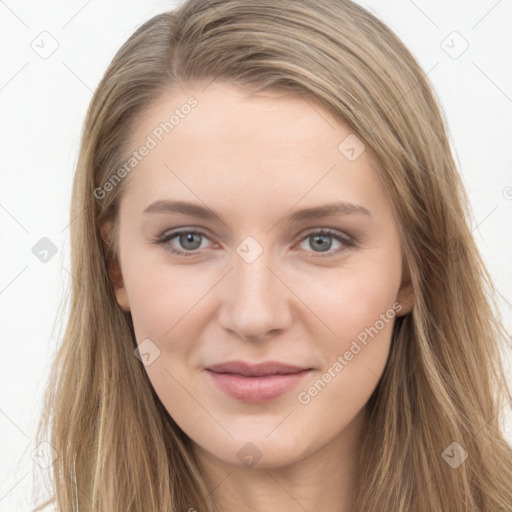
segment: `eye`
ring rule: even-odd
[[[337,254],[354,246],[355,242],[352,238],[335,230],[326,228],[321,230],[312,231],[303,238],[301,243],[307,242],[307,247],[320,250],[316,256],[325,257],[322,253],[326,253],[325,256],[330,256]],[[332,246],[332,240],[334,239],[339,241],[341,246],[336,250],[330,250]],[[312,252],[317,252],[316,250]]]
[[[317,252],[316,256],[324,257],[324,252],[326,256],[333,256],[356,245],[354,239],[336,230],[326,228],[308,232],[301,240],[301,244],[307,243],[308,247],[314,249],[313,253]],[[202,241],[209,239],[203,232],[191,229],[171,232],[166,233],[156,240],[157,244],[162,246],[169,251],[180,256],[192,256],[200,254],[199,249],[203,248]],[[342,246],[335,250],[331,250],[333,239],[337,240]],[[177,239],[177,243],[181,248],[176,248],[170,241]]]
[[[201,238],[207,238],[205,234],[199,231],[189,230],[182,230],[182,231],[165,234],[157,241],[158,244],[164,246],[166,250],[168,250],[173,253],[185,256],[193,256],[199,253],[197,251],[201,246]],[[175,249],[170,242],[177,237],[179,244],[186,250]]]

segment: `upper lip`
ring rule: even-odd
[[[210,366],[205,369],[219,373],[232,373],[244,376],[259,376],[296,373],[312,368],[291,365],[275,361],[269,361],[257,364],[252,364],[242,361],[231,361]]]

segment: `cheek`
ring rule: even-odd
[[[396,313],[393,307],[399,286],[400,269],[398,265],[394,264],[388,266],[368,265],[341,269],[336,272],[331,272],[325,279],[319,275],[317,279],[305,276],[295,280],[295,289],[300,290],[306,304],[315,314],[322,325],[321,329],[326,335],[324,339],[333,348],[342,348],[358,337],[364,342],[364,333],[366,329],[376,325],[379,332],[382,331],[382,337],[390,336],[391,330],[391,325]]]
[[[303,415],[310,417],[321,417],[326,429],[334,436],[340,425],[345,425],[359,412],[375,390],[385,368],[389,353],[394,322],[396,317],[396,307],[393,308],[394,296],[389,286],[363,286],[363,281],[348,284],[332,298],[330,314],[326,322],[336,334],[317,337],[317,346],[321,347],[323,363],[321,370],[308,382],[298,390],[296,398]],[[324,296],[324,301],[328,301],[328,297]],[[328,311],[326,305],[324,312]]]
[[[316,346],[320,348],[323,362],[321,375],[317,376],[320,380],[310,394],[305,390],[307,395],[301,403],[305,403],[326,387],[332,391],[323,392],[317,405],[328,405],[328,400],[343,397],[343,403],[356,411],[371,395],[385,367],[389,352],[393,327],[399,307],[396,301],[396,295],[399,285],[400,269],[399,262],[391,262],[387,268],[381,265],[368,265],[364,267],[345,269],[338,274],[336,279],[323,283],[324,287],[309,288],[308,296],[311,309],[318,312],[322,322],[328,329],[322,328],[322,336],[316,335]],[[315,340],[315,335],[312,330],[311,337]]]
[[[337,305],[337,315],[335,319],[335,329],[337,336],[344,340],[351,339],[358,339],[363,342],[365,338],[364,333],[375,326],[379,333],[373,331],[375,336],[379,335],[381,330],[383,337],[388,333],[391,322],[395,315],[393,305],[396,293],[396,287],[384,281],[377,283],[374,278],[347,281],[342,290],[338,292],[339,298]]]
[[[177,267],[173,268],[166,265],[154,265],[143,267],[127,266],[125,284],[127,288],[136,339],[138,344],[145,343],[152,355],[150,364],[145,364],[145,370],[153,388],[166,408],[179,422],[181,428],[188,432],[199,422],[204,421],[202,410],[192,398],[193,388],[198,377],[197,370],[194,366],[194,355],[198,350],[198,342],[202,328],[200,321],[204,316],[203,303],[200,299],[209,291],[208,279],[198,278],[193,282]]]
[[[161,265],[149,265],[129,268],[124,272],[126,289],[129,300],[135,332],[138,340],[147,337],[169,341],[176,337],[177,333],[191,327],[191,321],[196,311],[201,309],[201,300],[215,284],[215,277],[196,272],[185,272],[181,268]]]

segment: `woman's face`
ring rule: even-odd
[[[376,165],[369,148],[365,148],[349,127],[336,119],[313,100],[275,93],[251,97],[233,85],[215,84],[204,90],[190,89],[161,98],[136,124],[131,146],[136,153],[125,169],[129,181],[120,205],[119,246],[122,281],[115,291],[119,304],[131,313],[145,371],[164,406],[200,452],[220,462],[240,466],[279,467],[315,454],[337,440],[352,441],[368,400],[377,385],[387,361],[394,319],[410,310],[403,301],[410,290],[402,286],[400,241],[389,198],[372,165]],[[263,368],[264,377],[242,376],[240,367],[216,373],[207,368],[236,360],[252,365],[273,361],[295,366],[304,371],[278,376],[276,367]]]

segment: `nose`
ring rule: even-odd
[[[294,295],[287,286],[286,279],[280,276],[281,273],[273,262],[269,251],[263,251],[261,255],[252,261],[234,253],[233,268],[223,280],[220,312],[219,319],[221,326],[231,334],[248,341],[257,341],[265,339],[272,334],[276,335],[286,329],[292,321],[291,301]]]

